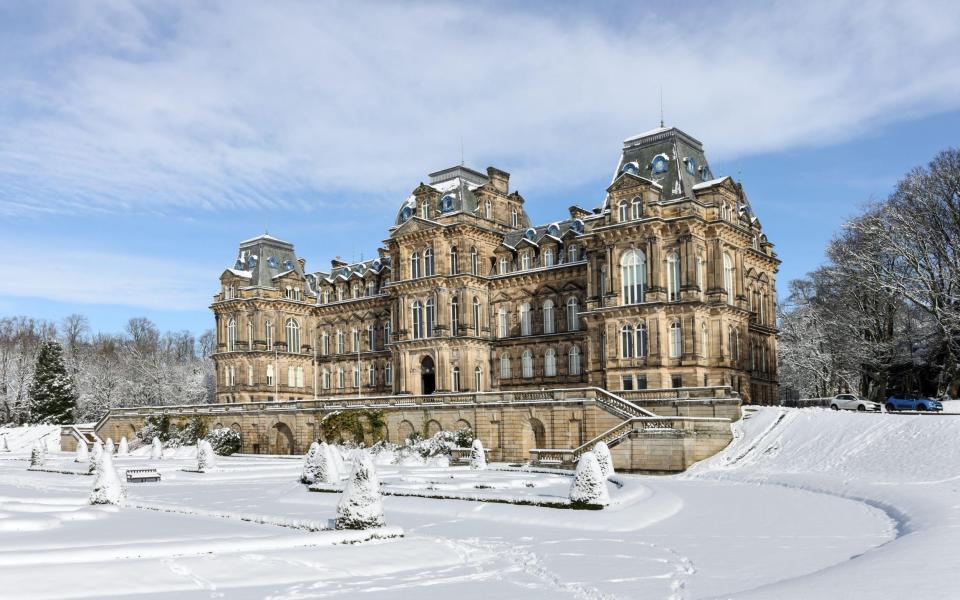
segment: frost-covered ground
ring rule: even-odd
[[[128,485],[130,507],[92,508],[83,503],[93,480],[89,476],[27,471],[26,448],[10,443],[14,451],[0,457],[0,596],[22,598],[339,598],[365,591],[364,598],[476,598],[955,598],[960,587],[960,529],[960,416],[881,415],[769,408],[753,412],[737,428],[737,438],[724,452],[677,477],[622,476],[623,488],[610,484],[613,506],[598,512],[456,500],[387,496],[384,501],[388,526],[403,528],[405,537],[341,545],[345,534],[279,525],[324,527],[335,511],[337,494],[310,492],[296,481],[301,461],[266,457],[220,458],[218,473],[203,474],[180,471],[194,466],[193,449],[180,449],[161,461],[150,461],[148,451],[115,460],[118,469],[155,464],[163,474],[163,483]],[[555,498],[564,496],[567,477],[549,473],[471,472],[465,467],[380,465],[384,489]],[[49,469],[85,470],[66,453],[50,453]]]

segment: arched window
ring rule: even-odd
[[[728,253],[724,253],[723,258],[723,284],[726,295],[727,304],[734,305],[734,270],[733,261],[731,257]]]
[[[481,367],[477,366],[474,371],[474,386],[476,392],[482,391],[482,371]]]
[[[579,347],[575,346],[570,348],[568,355],[568,375],[577,376],[581,374],[581,359]]]
[[[682,333],[680,321],[673,321],[669,327],[669,356],[672,358],[679,358],[682,354]]]
[[[628,219],[628,211],[629,207],[627,201],[620,201],[618,208],[618,214],[620,222],[626,222]]]
[[[552,248],[548,248],[543,251],[543,266],[548,267],[553,266],[555,261],[554,256],[554,252]]]
[[[431,276],[435,274],[435,268],[433,251],[431,247],[427,247],[424,253],[424,267],[425,276]]]
[[[248,345],[247,350],[253,350],[254,332],[254,325],[252,321],[248,320],[247,329],[247,339]]]
[[[506,338],[509,334],[509,326],[507,310],[502,307],[498,309],[497,320],[497,334],[499,338]]]
[[[760,296],[758,311],[759,313],[759,323],[764,324],[766,323],[765,316],[766,293],[761,293]]]
[[[458,274],[458,251],[456,245],[450,249],[450,274],[454,275]]]
[[[635,197],[631,203],[631,218],[634,220],[638,220],[642,218],[643,214],[643,210],[642,199],[639,197]]]
[[[696,259],[696,284],[701,292],[705,291],[704,290],[704,262],[702,257],[698,256]]]
[[[450,311],[451,319],[451,335],[455,336],[459,335],[459,303],[457,297],[453,297],[451,300],[451,307]]]
[[[633,326],[629,324],[624,324],[621,329],[621,357],[626,358],[632,358],[634,355],[634,330]]]
[[[480,334],[481,324],[480,303],[477,297],[473,297],[473,316],[474,334],[479,337]]]
[[[428,202],[425,198],[421,203],[421,216],[424,220],[429,218],[429,206]]]
[[[500,356],[500,379],[508,379],[512,377],[511,370],[511,365],[509,355],[506,353],[502,353]]]
[[[356,353],[360,351],[360,337],[359,332],[357,328],[351,328],[351,341],[352,343],[351,348],[352,352]]]
[[[436,316],[434,300],[430,297],[426,303],[425,336],[428,337],[433,337],[436,323]]]
[[[701,322],[701,356],[708,357],[710,353],[709,344],[709,335],[708,326],[706,322]]]
[[[680,298],[680,263],[679,258],[676,252],[672,252],[668,255],[667,262],[667,275],[668,301],[678,301]]]
[[[392,372],[392,364],[388,362],[384,367],[384,386],[392,386],[393,381]]]
[[[297,321],[291,318],[286,321],[285,327],[287,351],[290,352],[300,352],[300,327]]]
[[[338,330],[336,334],[336,338],[337,352],[339,354],[345,354],[345,337],[343,331]]]
[[[499,263],[499,274],[505,274],[509,272],[509,264],[507,256],[501,256]]]
[[[520,305],[519,314],[519,318],[521,326],[521,335],[530,336],[532,332],[531,311],[529,303],[525,303]]]
[[[345,376],[343,368],[337,368],[337,385],[338,389],[345,389]]]
[[[531,252],[527,251],[521,252],[521,266],[522,270],[530,270],[532,262]]]
[[[370,351],[374,351],[376,348],[375,331],[375,327],[373,324],[369,324],[367,330],[367,349]]]
[[[389,321],[383,324],[383,342],[385,346],[391,343],[391,325]]]
[[[638,304],[644,301],[646,278],[645,254],[641,250],[633,249],[624,253],[620,261],[623,304]]]
[[[478,256],[477,251],[475,247],[471,247],[470,254],[470,264],[471,274],[478,275]]]
[[[352,369],[353,377],[353,382],[352,387],[360,388],[360,376],[361,378],[360,370],[357,366]]]
[[[567,250],[568,254],[568,262],[576,262],[579,258],[578,248],[576,244],[569,245]]]
[[[545,353],[544,358],[544,376],[548,377],[552,377],[556,376],[556,353],[554,349],[548,348]]]
[[[487,200],[484,205],[484,214],[486,219],[492,219],[492,208],[491,201]]]
[[[648,334],[647,328],[645,322],[641,321],[636,325],[636,349],[638,357],[647,357],[649,349]]]
[[[544,302],[542,309],[543,311],[543,334],[551,334],[555,333],[555,314],[554,303],[549,299]]]
[[[322,373],[321,384],[323,389],[328,390],[331,386],[331,375],[330,370],[324,369]]]
[[[517,228],[515,227],[519,227],[518,212],[515,206],[511,210],[511,221],[512,227]]]
[[[731,327],[729,331],[729,353],[732,360],[735,361],[739,360],[739,331],[735,328]]]
[[[419,339],[423,337],[423,315],[422,306],[419,300],[415,300],[412,304],[411,309],[411,320],[413,335],[413,339]]]
[[[575,331],[579,330],[579,303],[577,297],[571,297],[567,302],[567,331]]]
[[[267,386],[275,386],[275,381],[274,364],[268,364],[266,370],[266,382]]]
[[[231,352],[236,350],[237,328],[235,319],[229,318],[227,325],[227,351]]]
[[[533,378],[533,358],[531,350],[525,350],[522,355],[522,378]]]
[[[322,342],[321,347],[321,353],[324,355],[329,355],[330,347],[330,338],[328,332],[324,332],[321,337]]]
[[[459,367],[453,367],[452,372],[452,391],[460,391],[461,387],[460,376],[460,371]]]
[[[413,252],[410,259],[411,274],[411,278],[416,279],[420,277],[420,260],[418,252]]]

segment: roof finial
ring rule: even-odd
[[[666,125],[664,124],[663,109],[663,89],[661,84],[659,88],[660,98],[660,127],[662,128]]]

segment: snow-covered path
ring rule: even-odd
[[[960,417],[914,417],[772,409],[753,411],[737,428],[737,439],[722,453],[678,477],[627,477],[629,486],[645,490],[604,511],[578,511],[453,500],[386,497],[387,524],[405,529],[405,538],[352,545],[329,545],[328,535],[214,516],[238,514],[320,522],[333,517],[338,495],[309,492],[296,482],[299,460],[239,457],[220,460],[221,473],[203,475],[178,471],[193,462],[187,452],[158,464],[165,474],[163,483],[129,486],[131,504],[172,507],[186,514],[137,509],[95,509],[81,505],[91,482],[89,477],[27,471],[23,453],[0,457],[0,473],[0,590],[15,590],[17,598],[108,597],[167,598],[336,598],[363,592],[378,598],[518,597],[531,598],[950,598],[957,586],[960,570],[950,551],[957,546],[956,512],[960,499]],[[415,476],[428,481],[461,471],[412,467]],[[556,493],[555,476],[537,480],[537,493]],[[117,459],[119,469],[151,462],[145,457]],[[53,462],[68,469],[78,467],[64,454]],[[506,474],[488,476],[501,484]]]

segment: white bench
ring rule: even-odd
[[[157,469],[128,469],[126,472],[126,478],[127,482],[135,483],[146,482],[157,482],[161,481],[161,477]]]

